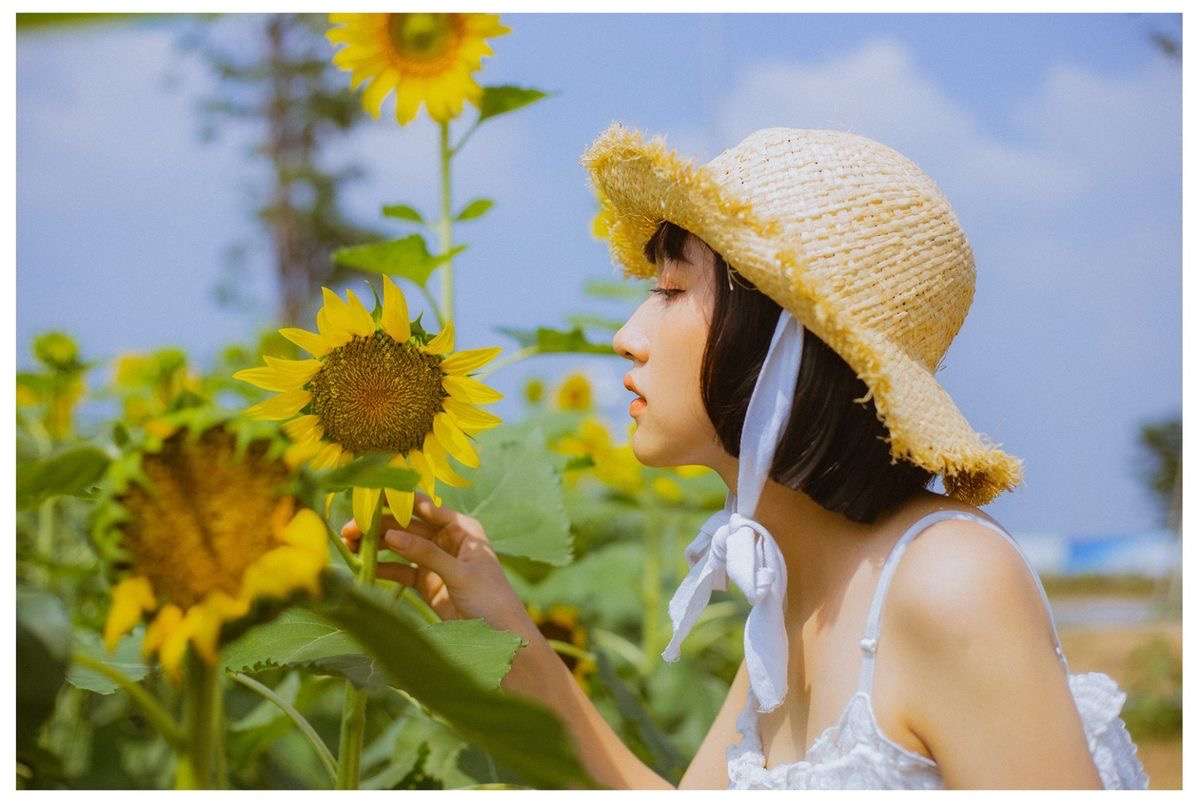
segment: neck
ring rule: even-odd
[[[855,522],[842,514],[824,508],[804,493],[768,480],[762,492],[756,511],[750,515],[773,535],[783,556],[787,571],[787,615],[790,622],[802,622],[834,594],[845,587],[876,539],[869,537],[886,528],[888,514],[873,522],[865,523]],[[737,490],[737,460],[732,459],[716,469],[730,489]]]

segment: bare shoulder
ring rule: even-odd
[[[1030,570],[1008,537],[977,521],[951,519],[937,522],[909,542],[893,576],[887,602],[900,629],[922,649],[959,648],[965,638],[974,639],[982,632],[1037,634],[1048,627],[1045,607]]]

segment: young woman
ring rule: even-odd
[[[719,473],[731,490],[726,509],[711,518],[686,551],[691,570],[670,603],[675,636],[662,655],[670,661],[714,589],[732,579],[753,605],[745,630],[745,660],[679,788],[1141,788],[1148,782],[1118,713],[1125,696],[1105,674],[1070,675],[1043,589],[1009,534],[976,507],[1020,482],[1020,463],[972,431],[932,376],[972,303],[974,257],[945,198],[916,165],[886,146],[846,132],[774,128],[758,131],[700,168],[616,123],[591,145],[583,159],[602,202],[614,257],[630,274],[656,277],[652,292],[613,339],[614,349],[632,363],[625,380],[636,425],[631,444],[637,459],[650,466],[707,465]],[[614,788],[671,787],[623,745],[528,618],[477,521],[418,496],[413,521],[405,530],[386,521],[385,545],[414,564],[384,563],[378,575],[415,587],[444,618],[480,617],[525,639],[503,687],[536,698],[562,717],[592,777]],[[946,496],[927,489],[936,474],[944,475]],[[355,546],[361,534],[351,521],[342,536]]]

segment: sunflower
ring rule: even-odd
[[[390,465],[418,472],[422,489],[440,505],[436,481],[458,488],[469,483],[450,466],[449,456],[468,467],[478,467],[479,459],[469,435],[499,425],[501,419],[475,406],[499,401],[503,395],[468,375],[500,354],[498,346],[455,352],[453,323],[448,323],[435,338],[413,332],[404,295],[391,279],[384,275],[382,305],[378,323],[350,289],[345,301],[328,288],[323,288],[324,303],[316,318],[318,333],[296,328],[280,329],[282,335],[314,356],[311,360],[291,360],[265,357],[266,366],[236,372],[233,377],[280,394],[246,410],[247,417],[265,420],[288,420],[283,429],[294,442],[284,457],[290,465],[306,464],[318,469],[340,466],[360,455],[373,452],[392,453]],[[355,520],[369,522],[383,492],[394,517],[403,525],[410,521],[415,496],[411,490],[354,487],[352,497]]]
[[[582,651],[586,651],[588,644],[588,631],[580,622],[579,610],[575,606],[557,602],[543,609],[540,605],[529,603],[526,607],[527,612],[539,631],[545,638],[559,641],[572,645]],[[559,653],[560,657],[580,685],[587,691],[588,685],[587,676],[597,668],[592,658],[565,653]]]
[[[591,416],[581,421],[576,431],[556,439],[550,446],[554,451],[572,457],[590,457],[594,466],[583,471],[591,471],[598,480],[608,487],[628,495],[637,495],[644,488],[643,467],[636,458],[629,443],[614,444],[610,432],[598,417]],[[580,469],[566,471],[566,481],[569,486],[576,484]]]
[[[555,405],[559,410],[576,411],[589,411],[593,405],[593,392],[591,383],[586,375],[582,373],[575,372],[566,376],[556,391],[555,400]]]
[[[396,91],[396,117],[401,126],[411,122],[416,116],[423,100],[432,119],[444,123],[461,114],[465,99],[478,106],[483,91],[470,75],[480,67],[482,57],[494,54],[485,38],[507,34],[511,30],[499,22],[499,15],[476,13],[335,13],[329,15],[330,22],[339,26],[327,31],[326,36],[331,43],[346,45],[332,57],[336,66],[351,73],[351,90],[372,78],[363,96],[363,106],[376,120],[380,115],[383,101],[392,90]]]
[[[122,562],[132,570],[115,585],[103,635],[109,650],[148,613],[155,613],[142,642],[143,655],[156,654],[173,681],[179,682],[181,661],[190,642],[205,661],[215,664],[221,625],[248,615],[255,600],[267,597],[285,598],[298,589],[319,594],[319,576],[328,561],[325,524],[312,510],[298,507],[286,490],[290,474],[280,455],[282,444],[220,423],[207,426],[190,411],[192,426],[180,427],[183,417],[173,417],[173,432],[160,428],[113,465],[109,475],[109,493],[96,524],[100,542],[114,541]]]

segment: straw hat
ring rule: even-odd
[[[953,211],[936,184],[912,161],[885,145],[849,132],[775,127],[758,130],[700,167],[669,149],[661,135],[648,141],[638,132],[615,122],[586,149],[581,160],[599,198],[613,259],[629,276],[650,277],[657,271],[641,250],[661,220],[669,220],[701,237],[732,266],[838,353],[866,384],[869,392],[857,402],[873,399],[879,418],[888,430],[892,462],[902,458],[942,476],[949,497],[979,506],[1021,483],[1022,463],[974,430],[933,375],[972,305],[975,282],[973,253]]]

